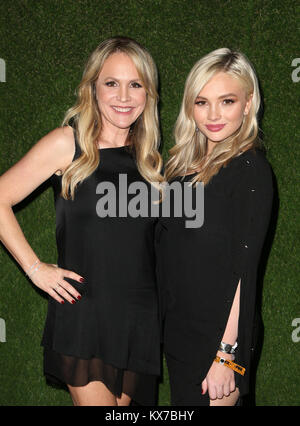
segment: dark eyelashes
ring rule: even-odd
[[[141,88],[142,86],[142,85],[136,82],[132,83],[132,86],[136,88]]]
[[[104,84],[109,87],[114,87],[117,83],[114,81],[109,81]],[[131,85],[131,87],[136,88],[141,88],[142,86],[142,85],[136,82],[132,82]]]
[[[224,98],[223,103],[225,103],[225,105],[230,104],[236,103],[235,102],[235,100],[231,99],[225,99]],[[198,105],[204,105],[206,102],[207,101],[203,101],[199,100],[201,101],[196,101],[195,104]]]
[[[115,84],[115,82],[113,81],[109,81],[104,84],[109,87],[113,87]]]
[[[232,99],[224,99],[223,103],[224,102],[227,104],[233,104],[235,101]]]

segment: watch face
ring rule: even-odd
[[[226,352],[230,352],[232,347],[231,345],[227,344],[225,346],[225,350]]]

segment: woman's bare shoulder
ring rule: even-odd
[[[47,134],[41,141],[44,139],[45,142],[51,150],[59,160],[59,169],[54,174],[61,175],[64,171],[71,163],[75,153],[75,146],[73,128],[69,126],[65,126],[56,128]]]

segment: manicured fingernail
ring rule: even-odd
[[[81,299],[81,295],[78,295],[77,298],[79,301]]]
[[[65,303],[63,299],[60,303],[63,304]]]
[[[77,302],[74,300],[72,300],[71,303],[74,304]]]
[[[85,279],[84,278],[80,278],[79,281],[83,283],[84,281],[85,283]]]

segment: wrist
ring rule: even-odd
[[[25,274],[30,271],[31,268],[40,261],[38,257],[34,254],[31,256],[25,259],[16,259],[23,270]]]
[[[237,364],[231,360],[226,359],[223,355],[223,357],[220,357],[217,355],[214,360],[214,362],[219,363],[223,366],[227,367],[240,374],[243,375],[245,374],[245,367],[243,367]]]
[[[29,277],[40,267],[41,263],[39,259],[37,257],[34,262],[28,267],[27,266],[25,270],[24,268],[25,275]]]
[[[221,358],[225,358],[224,359],[233,361],[235,359],[234,355],[229,353],[225,353],[221,351],[217,351],[217,354],[215,354]]]
[[[231,354],[235,354],[237,347],[238,346],[237,341],[233,344],[227,342],[221,341],[220,345],[218,349],[220,351],[224,353]]]

